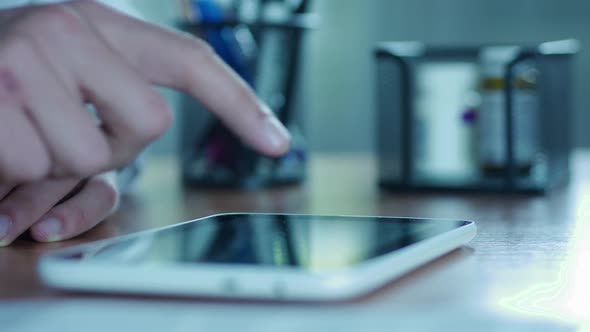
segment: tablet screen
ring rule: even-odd
[[[203,263],[248,264],[297,267],[312,271],[327,271],[355,265],[374,257],[385,254],[465,225],[469,223],[464,221],[395,218],[379,217],[351,217],[295,215],[236,214],[234,215],[221,215],[190,222],[155,232],[140,234],[107,244],[82,254],[67,256],[72,259],[95,260],[105,260],[112,263],[131,264],[180,264]]]

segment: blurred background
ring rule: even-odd
[[[590,40],[590,2],[582,0],[506,0],[484,1],[456,0],[439,1],[433,0],[316,0],[311,3],[312,11],[321,16],[321,24],[305,40],[301,82],[307,95],[299,104],[306,116],[306,131],[310,148],[315,151],[339,152],[358,151],[373,151],[375,135],[375,87],[373,51],[377,42],[389,40],[419,40],[428,43],[444,44],[469,43],[527,43],[576,37],[585,46]],[[576,146],[590,146],[590,132],[585,128],[590,122],[590,113],[586,110],[590,104],[590,93],[584,90],[590,86],[590,58],[586,57],[587,50],[582,46],[576,65],[574,100],[574,136]],[[172,24],[179,18],[175,2],[156,0],[129,0],[148,19],[161,24]],[[178,134],[173,130],[153,149],[158,153],[174,153]]]

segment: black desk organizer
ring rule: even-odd
[[[208,113],[199,103],[186,96],[181,99],[180,129],[181,163],[182,180],[185,185],[193,186],[250,188],[297,183],[305,179],[307,153],[303,133],[303,116],[296,111],[297,83],[303,38],[305,33],[317,25],[318,17],[310,13],[301,13],[284,20],[276,21],[260,21],[254,22],[226,21],[218,23],[189,22],[178,25],[181,29],[197,36],[204,36],[209,32],[228,28],[247,27],[258,45],[262,45],[272,34],[275,38],[273,42],[280,41],[278,47],[281,53],[271,58],[273,68],[271,81],[275,83],[270,90],[266,89],[266,96],[261,95],[258,86],[252,86],[260,98],[265,101],[277,115],[279,119],[291,132],[293,140],[291,150],[286,156],[279,158],[270,158],[260,155],[242,143],[219,121]],[[261,54],[257,54],[254,61],[249,66],[250,73],[256,78],[260,71],[260,66],[268,64],[262,64],[260,58]],[[208,152],[212,145],[224,155],[216,156]],[[216,159],[215,165],[211,165],[212,159]]]
[[[414,99],[416,95],[416,69],[419,64],[427,62],[464,61],[476,63],[482,46],[454,47],[430,47],[418,42],[387,42],[379,44],[376,49],[378,106],[378,159],[379,185],[385,189],[408,191],[475,191],[542,193],[557,186],[567,184],[570,176],[570,158],[572,147],[570,120],[572,112],[572,60],[579,47],[577,40],[563,40],[518,48],[518,55],[505,67],[505,82],[513,82],[514,67],[523,61],[533,61],[540,74],[538,80],[538,127],[540,131],[537,157],[532,166],[532,171],[525,175],[520,174],[515,162],[514,140],[515,132],[512,95],[513,84],[505,84],[505,136],[503,140],[506,164],[502,172],[493,176],[481,172],[460,178],[431,177],[418,171],[416,165],[416,119]]]

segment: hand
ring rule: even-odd
[[[82,181],[75,179],[52,179],[19,186],[12,188],[8,186],[0,186],[0,247],[8,245],[29,228],[31,235],[36,241],[49,242],[67,239],[85,232],[106,218],[116,208],[119,198],[119,193],[116,186],[114,171]]]
[[[162,97],[151,86],[160,85],[183,90],[196,98],[248,144],[263,153],[276,156],[285,152],[289,144],[289,136],[286,130],[239,77],[226,67],[206,44],[200,40],[155,26],[120,14],[90,0],[83,0],[57,4],[0,10],[0,183],[18,184],[57,178],[85,178],[126,165],[149,143],[162,134],[171,123],[171,112]],[[16,196],[35,196],[31,192],[39,192],[45,204],[51,191],[64,191],[75,180],[51,180],[43,183],[48,191],[26,185],[21,188],[29,193]],[[85,109],[87,103],[94,105],[98,112],[99,121]]]

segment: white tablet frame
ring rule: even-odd
[[[54,252],[41,257],[39,264],[40,279],[48,286],[65,290],[153,295],[196,296],[235,298],[319,301],[342,300],[358,297],[369,292],[406,273],[471,241],[476,234],[476,224],[466,220],[464,225],[442,234],[420,241],[387,254],[370,259],[358,265],[330,272],[314,273],[295,267],[258,266],[241,264],[197,263],[160,266],[124,266],[103,261],[63,259],[64,255],[79,253],[134,237],[147,235],[189,223],[220,216],[245,214],[250,215],[260,215],[256,213],[232,213],[214,215],[156,229],[90,243]],[[420,222],[420,218],[404,218]],[[362,217],[360,216],[336,216],[340,217]]]

